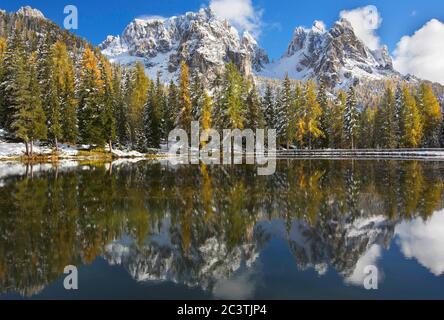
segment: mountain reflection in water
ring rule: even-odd
[[[340,277],[344,290],[350,286],[363,290],[364,267],[378,264],[393,245],[397,246],[402,257],[394,262],[396,268],[408,263],[414,263],[427,270],[427,274],[441,281],[444,269],[444,216],[442,197],[444,186],[444,163],[405,161],[308,161],[284,160],[278,162],[276,175],[259,177],[254,166],[172,166],[167,163],[149,162],[105,164],[36,165],[32,167],[16,164],[1,164],[0,170],[0,297],[15,294],[24,297],[38,297],[48,286],[62,278],[65,265],[89,267],[104,258],[108,265],[126,269],[134,283],[172,283],[187,288],[198,288],[216,298],[271,298],[279,296],[279,279],[285,279],[295,272],[314,271],[317,277],[307,276],[308,286],[324,279],[327,287],[334,283],[328,276],[330,270]],[[292,255],[293,264],[275,262],[285,251]],[[380,284],[390,280],[381,269]],[[268,284],[273,277],[278,281],[273,285]],[[259,287],[263,295],[257,293]]]

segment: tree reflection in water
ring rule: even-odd
[[[271,238],[278,236],[285,239],[300,269],[314,268],[322,275],[329,266],[351,282],[361,259],[376,245],[386,247],[392,242],[397,224],[419,218],[427,221],[441,207],[444,185],[443,164],[411,161],[279,161],[275,176],[257,176],[256,168],[249,166],[172,166],[162,163],[141,163],[116,165],[102,164],[79,165],[65,170],[54,166],[44,170],[29,167],[20,174],[2,175],[0,186],[2,196],[0,200],[0,292],[17,292],[24,296],[36,294],[61,276],[66,265],[89,265],[99,257],[105,257],[109,263],[123,265],[134,279],[141,281],[156,280],[167,280],[211,290],[219,279],[227,279],[243,266],[251,267]]]

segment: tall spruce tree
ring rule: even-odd
[[[113,144],[115,141],[117,136],[115,104],[115,95],[113,81],[113,70],[111,65],[109,61],[104,57],[100,55],[99,64],[102,78],[103,88],[102,104],[101,113],[101,120],[102,134],[104,139],[108,144],[109,150],[111,154],[113,151]]]
[[[277,112],[276,116],[277,120],[277,135],[280,143],[284,144],[289,148],[290,143],[289,124],[289,115],[292,109],[294,103],[293,100],[293,94],[291,86],[291,82],[287,73],[284,80],[282,85],[280,99],[277,103],[278,103],[276,110]]]
[[[81,64],[79,87],[79,127],[80,139],[82,143],[103,146],[106,140],[103,135],[102,118],[104,87],[104,83],[99,65],[99,61],[93,51],[87,47],[83,53]]]
[[[323,79],[321,79],[319,84],[317,96],[317,100],[320,107],[322,111],[322,115],[320,121],[320,129],[324,134],[320,137],[319,142],[319,146],[322,148],[327,148],[329,145],[329,139],[328,130],[330,122],[329,116],[330,114],[329,101],[326,88],[325,83]]]
[[[382,146],[387,149],[392,149],[397,148],[397,138],[396,134],[397,130],[396,119],[396,102],[394,93],[391,85],[387,85],[380,110],[381,114],[382,121],[381,134]]]
[[[164,139],[168,141],[168,136],[171,131],[175,128],[175,120],[177,116],[178,110],[178,90],[173,80],[171,80],[168,89],[168,95],[166,99],[166,106],[164,110]],[[169,143],[169,141],[166,142]]]
[[[0,92],[2,105],[1,108],[1,113],[3,117],[1,123],[4,128],[12,131],[13,116],[16,110],[20,109],[19,105],[24,103],[25,99],[27,84],[27,79],[25,65],[25,59],[26,59],[24,43],[18,28],[16,29],[7,40],[7,48],[3,64],[3,78],[0,84]]]
[[[192,116],[194,121],[199,121],[201,114],[203,103],[204,93],[204,89],[202,80],[198,72],[199,71],[195,71],[193,75],[190,87],[190,94],[192,106]]]
[[[339,149],[344,148],[344,122],[345,112],[347,100],[347,94],[342,90],[340,90],[336,98],[333,106],[330,113],[329,120],[329,127],[328,131],[329,137],[329,147],[333,149]]]
[[[270,84],[267,84],[264,96],[262,100],[262,107],[266,124],[267,128],[270,129],[276,129],[276,127],[275,104],[273,90]]]
[[[356,140],[358,132],[359,127],[358,126],[358,119],[357,102],[356,97],[355,90],[353,86],[351,86],[348,92],[344,114],[344,129],[343,129],[345,141],[348,148],[355,149],[356,145]]]
[[[259,93],[254,83],[253,83],[246,99],[246,109],[247,107],[246,116],[246,122],[245,127],[252,130],[264,128],[265,123],[264,118],[261,107],[261,102],[260,98]]]
[[[163,86],[160,81],[160,77],[158,75],[157,79],[156,84],[152,83],[150,85],[147,104],[145,105],[144,114],[145,130],[147,145],[150,148],[159,148],[161,140],[161,111],[163,99]]]
[[[0,85],[3,81],[4,67],[4,62],[6,54],[7,48],[7,41],[4,37],[0,37]],[[3,104],[2,100],[4,99],[4,93],[3,95],[1,88],[1,84],[0,87],[0,126],[2,126],[3,122],[2,120],[6,117],[4,116],[2,108]]]

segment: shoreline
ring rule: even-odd
[[[327,150],[279,150],[274,155],[269,155],[268,158],[279,160],[370,160],[405,160],[444,161],[444,149],[394,149],[389,150],[375,149],[349,150]],[[167,153],[162,152],[133,155],[118,155],[107,152],[87,152],[83,153],[67,155],[43,154],[37,155],[31,158],[24,156],[20,156],[0,157],[0,162],[42,163],[55,163],[63,161],[75,161],[112,162],[118,160],[146,160],[167,159],[172,156]]]

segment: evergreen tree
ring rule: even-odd
[[[0,95],[2,98],[1,114],[3,114],[2,125],[5,129],[12,130],[12,126],[13,116],[16,111],[22,108],[25,103],[26,99],[27,78],[25,66],[26,62],[26,58],[25,49],[22,37],[17,28],[14,33],[8,38],[6,54],[3,64],[3,80],[0,84]]]
[[[381,130],[380,135],[381,133],[382,146],[387,149],[392,149],[397,148],[397,139],[396,134],[397,130],[396,119],[396,103],[395,96],[392,89],[388,84],[384,95],[380,112],[381,112],[382,124]]]
[[[40,86],[38,82],[37,69],[34,56],[30,67],[29,88],[28,86],[29,96],[29,100],[28,105],[30,117],[29,125],[30,125],[28,133],[30,142],[30,156],[33,157],[33,144],[35,140],[43,140],[47,139],[47,133],[46,118],[45,113],[42,106]]]
[[[276,116],[277,120],[277,135],[280,142],[285,144],[288,149],[290,144],[289,125],[289,114],[293,107],[293,96],[291,86],[291,82],[288,75],[287,73],[283,82],[280,96],[280,100],[278,102],[276,110],[277,112]]]
[[[358,147],[362,149],[374,148],[373,138],[375,133],[374,130],[375,126],[375,122],[376,110],[370,107],[366,107],[361,113],[360,115],[359,136]]]
[[[270,84],[267,84],[265,94],[262,101],[262,107],[266,124],[268,129],[276,129],[276,125],[275,121],[276,119],[275,112],[275,108],[274,97],[272,88]]]
[[[344,114],[344,130],[343,128],[344,136],[344,140],[347,146],[352,149],[355,149],[356,145],[356,141],[358,130],[358,120],[357,103],[356,99],[355,90],[353,86],[351,86],[348,92],[347,97]]]
[[[114,107],[116,126],[116,132],[118,143],[121,145],[127,145],[130,140],[130,134],[128,113],[128,108],[127,99],[125,99],[127,85],[130,81],[128,74],[124,75],[122,69],[119,65],[115,65],[113,72],[113,85],[114,99]]]
[[[31,61],[30,69],[27,68],[24,54],[23,54],[17,64],[15,71],[16,74],[15,83],[17,90],[13,98],[14,107],[11,127],[16,136],[22,140],[26,146],[26,152],[28,156],[33,156],[33,142],[38,139],[46,139],[46,130],[45,117],[40,98],[40,90],[35,67]]]
[[[102,135],[104,139],[108,144],[109,150],[111,154],[113,151],[113,143],[115,142],[117,134],[116,122],[115,113],[115,95],[113,81],[113,73],[111,65],[108,60],[101,56],[100,59],[100,66],[101,78],[103,85],[103,94],[101,103],[102,105],[101,111],[102,129]]]
[[[187,64],[183,60],[181,63],[181,71],[179,89],[178,110],[179,114],[176,122],[177,126],[185,130],[190,134],[192,118],[192,103],[190,94],[189,75],[189,69]]]
[[[6,54],[7,48],[7,41],[4,37],[0,37],[0,127],[3,123],[3,121],[2,121],[5,117],[5,116],[2,109],[3,103],[2,101],[4,97],[4,95],[1,90],[1,83],[3,82],[4,66],[4,62]]]
[[[419,111],[417,107],[415,97],[411,93],[408,87],[404,86],[402,89],[401,98],[400,96],[401,111],[402,109],[400,120],[403,130],[402,129],[401,144],[402,146],[408,148],[416,148],[420,145],[422,138],[422,125],[421,116]]]
[[[342,90],[340,90],[335,100],[334,105],[331,109],[329,120],[329,127],[328,131],[329,137],[329,147],[333,149],[339,149],[344,148],[344,126],[345,112],[347,101],[347,94]]]
[[[167,141],[169,133],[175,128],[175,119],[177,115],[178,111],[178,92],[177,87],[171,79],[168,89],[168,96],[166,100],[166,106],[164,112],[164,137]]]
[[[325,148],[329,146],[329,139],[328,130],[330,122],[329,116],[330,114],[329,102],[326,89],[325,84],[323,79],[321,79],[319,85],[317,96],[317,100],[320,107],[322,111],[322,115],[320,121],[320,128],[323,134],[320,138],[320,147]]]
[[[420,87],[418,95],[418,99],[420,102],[421,109],[420,110],[422,115],[423,121],[423,128],[424,132],[423,139],[423,146],[426,147],[433,148],[439,146],[439,138],[441,123],[443,118],[441,109],[439,101],[433,92],[432,86],[426,83],[422,83]]]
[[[103,123],[102,112],[103,106],[104,84],[101,71],[99,67],[99,62],[93,51],[89,48],[86,48],[83,53],[81,64],[79,87],[79,127],[80,139],[82,143],[103,146],[106,140],[103,134]]]
[[[192,116],[194,121],[199,121],[200,117],[201,117],[201,113],[203,101],[204,89],[202,81],[199,75],[198,71],[196,71],[193,76],[190,88],[190,94],[192,106]]]
[[[247,109],[246,114],[246,128],[252,129],[252,130],[265,128],[264,127],[265,122],[261,107],[261,102],[259,94],[257,89],[255,85],[253,84],[250,90],[246,100],[246,105]]]
[[[160,110],[163,98],[162,87],[159,76],[158,75],[157,81],[155,86],[152,82],[150,85],[147,104],[145,106],[144,114],[145,130],[147,145],[150,148],[159,148],[161,140],[161,115]]]
[[[292,143],[298,140],[298,129],[301,112],[302,108],[303,100],[303,92],[301,86],[297,85],[294,91],[293,99],[289,110],[287,115],[288,117],[287,142]]]

